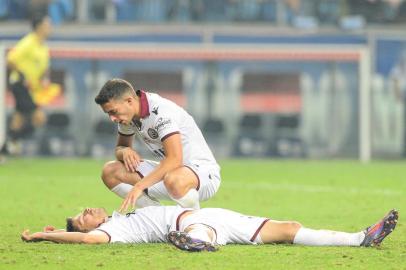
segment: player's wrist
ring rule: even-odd
[[[138,183],[134,185],[133,190],[143,191],[144,189],[149,188],[143,184],[145,183],[138,182]]]

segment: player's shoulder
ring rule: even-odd
[[[17,42],[13,48],[14,51],[17,50],[25,48],[27,48],[31,47],[34,41],[34,37],[32,33],[30,33],[24,36]]]
[[[162,116],[168,117],[168,116],[176,114],[177,109],[173,107],[169,100],[166,99],[154,93],[148,93],[147,99],[148,97],[149,113],[149,119],[153,121],[155,121],[158,119],[164,117]]]

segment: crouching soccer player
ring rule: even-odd
[[[362,231],[352,233],[309,229],[294,221],[278,221],[262,217],[248,216],[229,210],[218,208],[206,208],[198,210],[186,209],[176,206],[152,206],[139,209],[124,215],[115,212],[110,217],[103,208],[87,208],[81,213],[72,218],[67,218],[67,230],[56,230],[51,226],[45,227],[44,232],[38,232],[31,234],[26,229],[21,236],[22,240],[27,242],[48,241],[59,243],[84,243],[88,244],[111,243],[149,243],[168,242],[183,250],[192,251],[215,251],[219,245],[234,244],[256,244],[289,243],[316,246],[375,246],[380,245],[384,238],[392,232],[397,224],[398,214],[397,210],[392,210],[383,218],[375,224]]]

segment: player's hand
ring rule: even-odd
[[[51,225],[48,225],[43,228],[43,232],[47,232],[45,233],[50,232],[51,232],[55,231],[55,227]]]
[[[137,185],[136,184],[133,188],[127,195],[120,207],[119,212],[121,212],[122,213],[127,212],[128,208],[133,209],[137,200],[140,196],[142,194],[143,190],[137,187]]]
[[[136,169],[140,163],[141,159],[137,152],[130,147],[126,147],[122,149],[122,154],[123,160],[125,167],[128,172],[135,172],[136,170]]]
[[[30,234],[28,229],[26,230],[24,230],[21,235],[21,239],[25,242],[36,242],[41,241],[43,240],[41,232],[37,232],[32,234]]]

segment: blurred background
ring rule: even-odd
[[[43,106],[48,119],[45,125],[21,139],[13,154],[25,156],[91,156],[97,158],[112,157],[116,139],[116,128],[93,101],[104,82],[113,77],[120,77],[130,81],[136,88],[158,93],[184,107],[194,117],[217,158],[240,157],[310,158],[399,159],[406,157],[405,117],[406,111],[406,1],[399,0],[100,0],[0,0],[0,137],[1,145],[6,137],[7,127],[15,102],[7,87],[6,53],[30,30],[30,16],[35,12],[46,12],[52,20],[53,30],[48,40],[51,57],[50,79],[61,86],[60,94]],[[137,148],[145,157],[150,155],[142,146]]]

